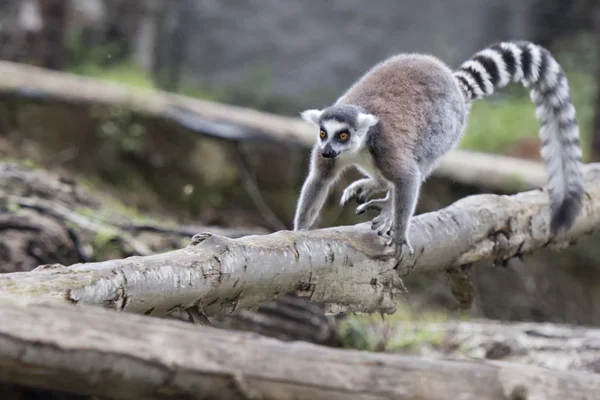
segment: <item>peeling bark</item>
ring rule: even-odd
[[[94,307],[76,308],[60,305],[33,305],[0,296],[0,339],[0,380],[29,386],[123,399],[249,399],[411,399],[447,399],[449,395],[466,400],[474,399],[595,399],[600,391],[600,376],[593,374],[558,371],[496,361],[452,361],[335,349],[299,342],[290,344],[252,334],[231,332],[174,321],[122,314],[115,318],[114,312]]]
[[[41,266],[28,273],[6,274],[0,277],[0,290],[37,301],[59,300],[79,304],[93,304],[134,313],[160,315],[200,305],[207,316],[243,309],[252,309],[263,302],[293,291],[314,301],[327,304],[327,311],[333,313],[352,311],[389,313],[394,311],[402,285],[401,277],[414,271],[439,271],[480,260],[493,260],[497,262],[526,254],[543,247],[563,248],[600,227],[600,164],[586,166],[586,193],[583,210],[569,231],[552,238],[549,233],[549,206],[547,192],[531,191],[511,196],[481,195],[467,197],[440,211],[423,214],[413,218],[410,234],[415,254],[398,262],[391,257],[391,249],[384,246],[385,238],[378,237],[365,223],[303,232],[280,231],[269,235],[248,236],[236,239],[205,233],[196,235],[188,247],[161,254],[70,266],[52,265]]]

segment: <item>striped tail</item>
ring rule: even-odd
[[[493,45],[479,52],[462,64],[454,74],[468,103],[492,94],[495,89],[502,88],[512,81],[530,89],[530,96],[536,107],[536,116],[540,123],[539,135],[542,142],[541,154],[547,168],[548,188],[552,212],[550,229],[553,236],[561,229],[569,229],[582,208],[583,184],[582,154],[579,142],[579,130],[567,80],[560,66],[548,50],[531,42],[519,41],[517,42],[504,42]]]

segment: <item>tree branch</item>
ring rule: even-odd
[[[493,361],[451,361],[334,349],[298,342],[291,344],[251,334],[227,331],[180,322],[112,312],[95,307],[75,308],[64,305],[28,305],[0,295],[0,380],[29,386],[123,399],[209,398],[214,399],[284,398],[307,399],[448,399],[448,392],[461,399],[520,399],[524,398],[565,399],[569,398],[592,399],[600,392],[600,375],[555,371],[529,366]]]
[[[13,273],[0,276],[0,290],[39,301],[57,300],[83,304],[94,304],[129,312],[162,315],[200,305],[207,316],[255,307],[262,302],[293,292],[327,304],[327,310],[332,313],[347,311],[377,312],[393,312],[402,286],[400,277],[414,271],[438,271],[484,259],[505,260],[523,255],[543,247],[565,247],[600,227],[600,163],[586,166],[585,181],[586,193],[583,210],[569,231],[556,237],[549,235],[549,206],[547,192],[531,191],[511,196],[481,195],[467,197],[440,211],[423,214],[413,218],[410,235],[416,253],[397,264],[384,240],[371,231],[368,223],[301,232],[282,231],[268,235],[250,236],[232,239],[208,233],[195,235],[189,247],[161,254],[64,267],[59,265],[41,266],[28,273]]]

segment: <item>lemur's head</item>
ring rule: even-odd
[[[334,158],[344,152],[351,151],[356,151],[362,148],[369,129],[377,124],[378,118],[360,107],[351,105],[334,105],[322,110],[310,109],[301,113],[301,117],[306,121],[315,125],[319,128],[318,141],[320,145],[322,156],[328,158]]]

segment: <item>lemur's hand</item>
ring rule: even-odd
[[[382,191],[380,184],[376,181],[372,179],[368,178],[364,178],[353,182],[344,190],[339,203],[343,206],[354,200],[359,204],[363,204],[372,196],[376,193]]]

